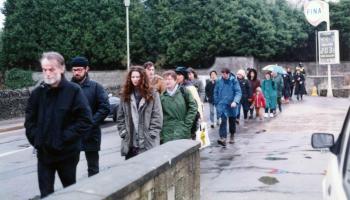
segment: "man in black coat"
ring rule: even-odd
[[[102,123],[109,113],[110,105],[109,107],[108,96],[103,87],[98,83],[94,81],[90,80],[89,75],[88,77],[89,65],[88,60],[84,57],[76,57],[71,60],[70,66],[71,65],[73,74],[72,81],[80,85],[89,103],[90,108],[92,112],[93,126],[90,133],[85,135],[89,137],[84,137],[82,141],[82,151],[85,151],[85,156],[87,161],[88,167],[88,177],[93,176],[99,172],[99,153],[101,142],[101,133],[100,124]]]
[[[45,52],[40,60],[44,78],[43,83],[38,87],[34,89],[29,98],[25,113],[25,120],[26,136],[31,145],[37,150],[38,166],[38,174],[39,186],[42,198],[54,192],[54,187],[55,173],[57,171],[63,186],[66,187],[76,182],[76,168],[79,160],[81,140],[82,136],[88,133],[92,125],[92,116],[87,100],[79,86],[66,80],[64,76],[65,66],[65,62],[63,56],[56,52]]]

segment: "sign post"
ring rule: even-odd
[[[314,26],[318,26],[321,22],[325,21],[327,25],[327,31],[331,30],[330,29],[329,8],[329,4],[326,2],[319,0],[311,0],[313,1],[306,2],[304,5],[304,13],[307,20],[310,24]],[[335,63],[331,63],[330,61],[326,63],[323,63],[328,65],[328,81],[327,96],[329,97],[333,97],[332,87],[331,80],[331,69],[330,64],[336,64],[340,62]],[[326,45],[321,44],[322,41],[319,37],[319,47],[321,47],[321,45],[323,45],[323,50],[326,51],[325,49],[328,49],[324,46]],[[319,52],[319,63],[322,64],[321,61],[321,56],[320,58],[321,53]],[[338,57],[339,55],[339,38],[338,40]],[[334,40],[335,38],[337,36],[334,36]],[[321,51],[321,48],[318,50]],[[325,57],[322,58],[325,59]]]

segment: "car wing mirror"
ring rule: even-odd
[[[317,149],[328,148],[332,147],[334,144],[334,138],[333,134],[323,133],[315,133],[313,134],[312,135],[311,144],[313,148]]]

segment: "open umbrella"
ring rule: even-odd
[[[282,67],[277,65],[269,65],[265,66],[262,70],[266,71],[270,71],[275,72],[281,74],[287,74],[286,70]]]

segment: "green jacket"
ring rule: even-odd
[[[163,127],[161,133],[161,142],[164,143],[172,140],[181,139],[191,139],[191,128],[195,118],[197,111],[197,106],[196,102],[188,90],[184,88],[184,96],[179,87],[174,95],[170,96],[166,90],[161,96],[161,101],[163,112]]]

